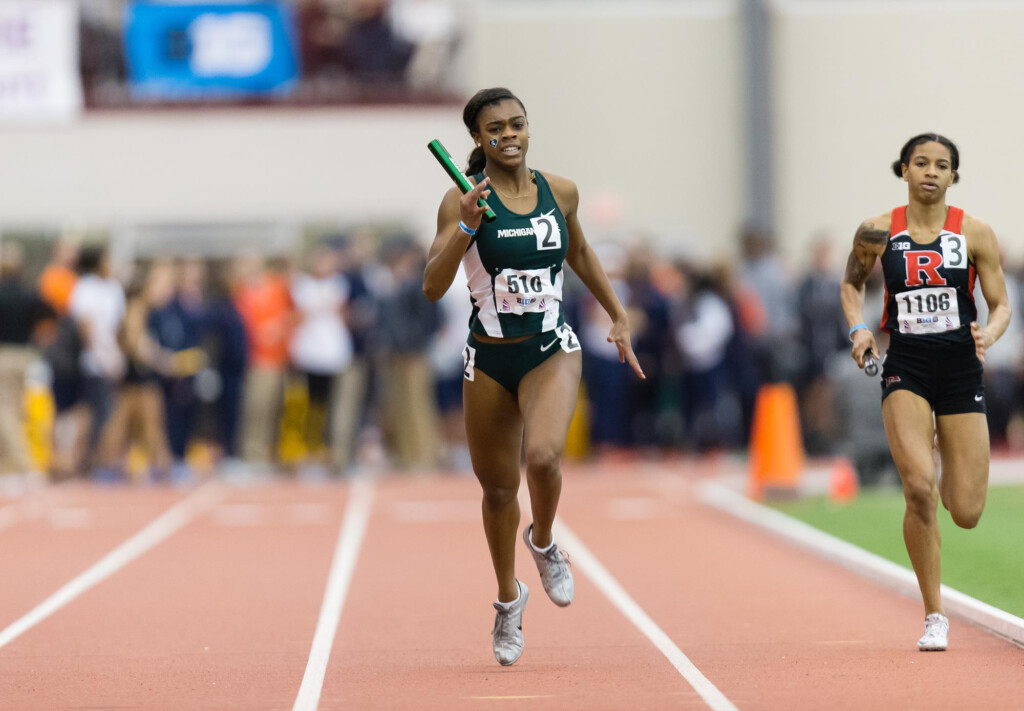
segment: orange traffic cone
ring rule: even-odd
[[[835,503],[846,504],[855,500],[858,494],[859,486],[857,475],[850,461],[845,458],[840,458],[836,462],[831,471],[829,487],[829,497]]]
[[[768,493],[776,492],[796,494],[804,462],[804,456],[796,398],[793,388],[787,384],[767,384],[759,390],[755,404],[750,447],[750,470],[748,494],[752,498],[761,499]]]

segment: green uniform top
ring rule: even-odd
[[[541,173],[533,171],[538,193],[537,207],[528,214],[514,213],[503,204],[494,189],[487,200],[496,215],[495,221],[482,222],[463,257],[473,309],[469,328],[473,333],[498,337],[514,337],[551,331],[564,323],[562,303],[563,265],[568,246],[568,228],[547,181]],[[478,183],[483,180],[483,173],[473,176]]]

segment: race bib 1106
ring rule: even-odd
[[[934,334],[955,330],[961,326],[956,290],[951,287],[935,287],[918,289],[902,293],[897,295],[899,332],[906,334]]]

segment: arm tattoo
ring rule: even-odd
[[[866,282],[868,274],[867,270],[858,258],[855,252],[851,252],[849,257],[844,276],[844,281],[858,287]]]
[[[849,257],[843,280],[859,288],[866,282],[869,270],[858,256],[858,247],[869,254],[873,254],[875,248],[885,245],[889,238],[888,230],[875,228],[873,223],[869,222],[861,225],[856,234],[854,248]],[[874,262],[874,256],[870,261]]]
[[[870,222],[861,225],[855,236],[855,241],[860,244],[876,246],[881,246],[885,245],[889,238],[889,231],[875,228],[874,223]]]

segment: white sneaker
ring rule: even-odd
[[[949,621],[947,617],[940,613],[929,613],[925,619],[925,632],[918,642],[918,649],[922,651],[946,651],[948,644]]]
[[[507,609],[498,603],[493,604],[497,612],[492,632],[493,642],[493,651],[496,659],[502,665],[512,665],[517,661],[523,652],[524,642],[522,631],[522,616],[529,597],[529,591],[526,585],[516,579],[519,590],[519,598]]]
[[[567,606],[574,600],[574,582],[568,558],[555,544],[545,553],[537,551],[531,541],[533,523],[524,530],[523,538],[536,563],[544,588],[550,599],[558,606]]]

